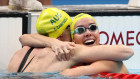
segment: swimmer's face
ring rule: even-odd
[[[70,32],[70,28],[68,26],[63,33],[57,38],[62,41],[66,41],[70,42],[71,40]]]
[[[92,29],[96,29],[92,31],[88,29],[85,30],[85,32],[78,34],[79,33],[74,33],[74,37],[73,41],[77,44],[82,44],[83,45],[90,46],[99,45],[99,38],[100,40],[99,34],[99,30],[94,28],[96,28],[96,26]],[[75,26],[74,30],[75,29],[78,27],[90,28],[89,27],[89,26],[94,25],[96,25],[94,21],[92,19],[88,18],[84,18],[79,20],[78,20],[75,25]]]

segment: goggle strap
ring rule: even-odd
[[[71,35],[74,34],[74,31],[71,31]]]

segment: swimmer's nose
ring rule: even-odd
[[[90,37],[91,36],[91,32],[88,30],[87,29],[84,35],[86,37]]]

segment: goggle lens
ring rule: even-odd
[[[85,30],[85,28],[83,27],[77,27],[76,29],[76,33],[80,34],[84,32]]]
[[[95,25],[90,25],[88,29],[92,31],[95,31],[97,28],[97,26]]]

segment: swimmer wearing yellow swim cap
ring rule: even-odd
[[[71,17],[65,12],[59,9],[55,8],[48,8],[44,10],[43,10],[40,15],[37,21],[36,26],[37,32],[40,34],[48,36],[48,37],[57,38],[63,33],[66,28],[71,22]]]
[[[71,37],[73,41],[74,28],[77,21],[83,18],[89,18],[93,19],[93,20],[97,26],[97,24],[95,20],[91,15],[85,13],[81,13],[77,15],[76,15],[72,21],[71,26],[70,24],[71,36]]]

